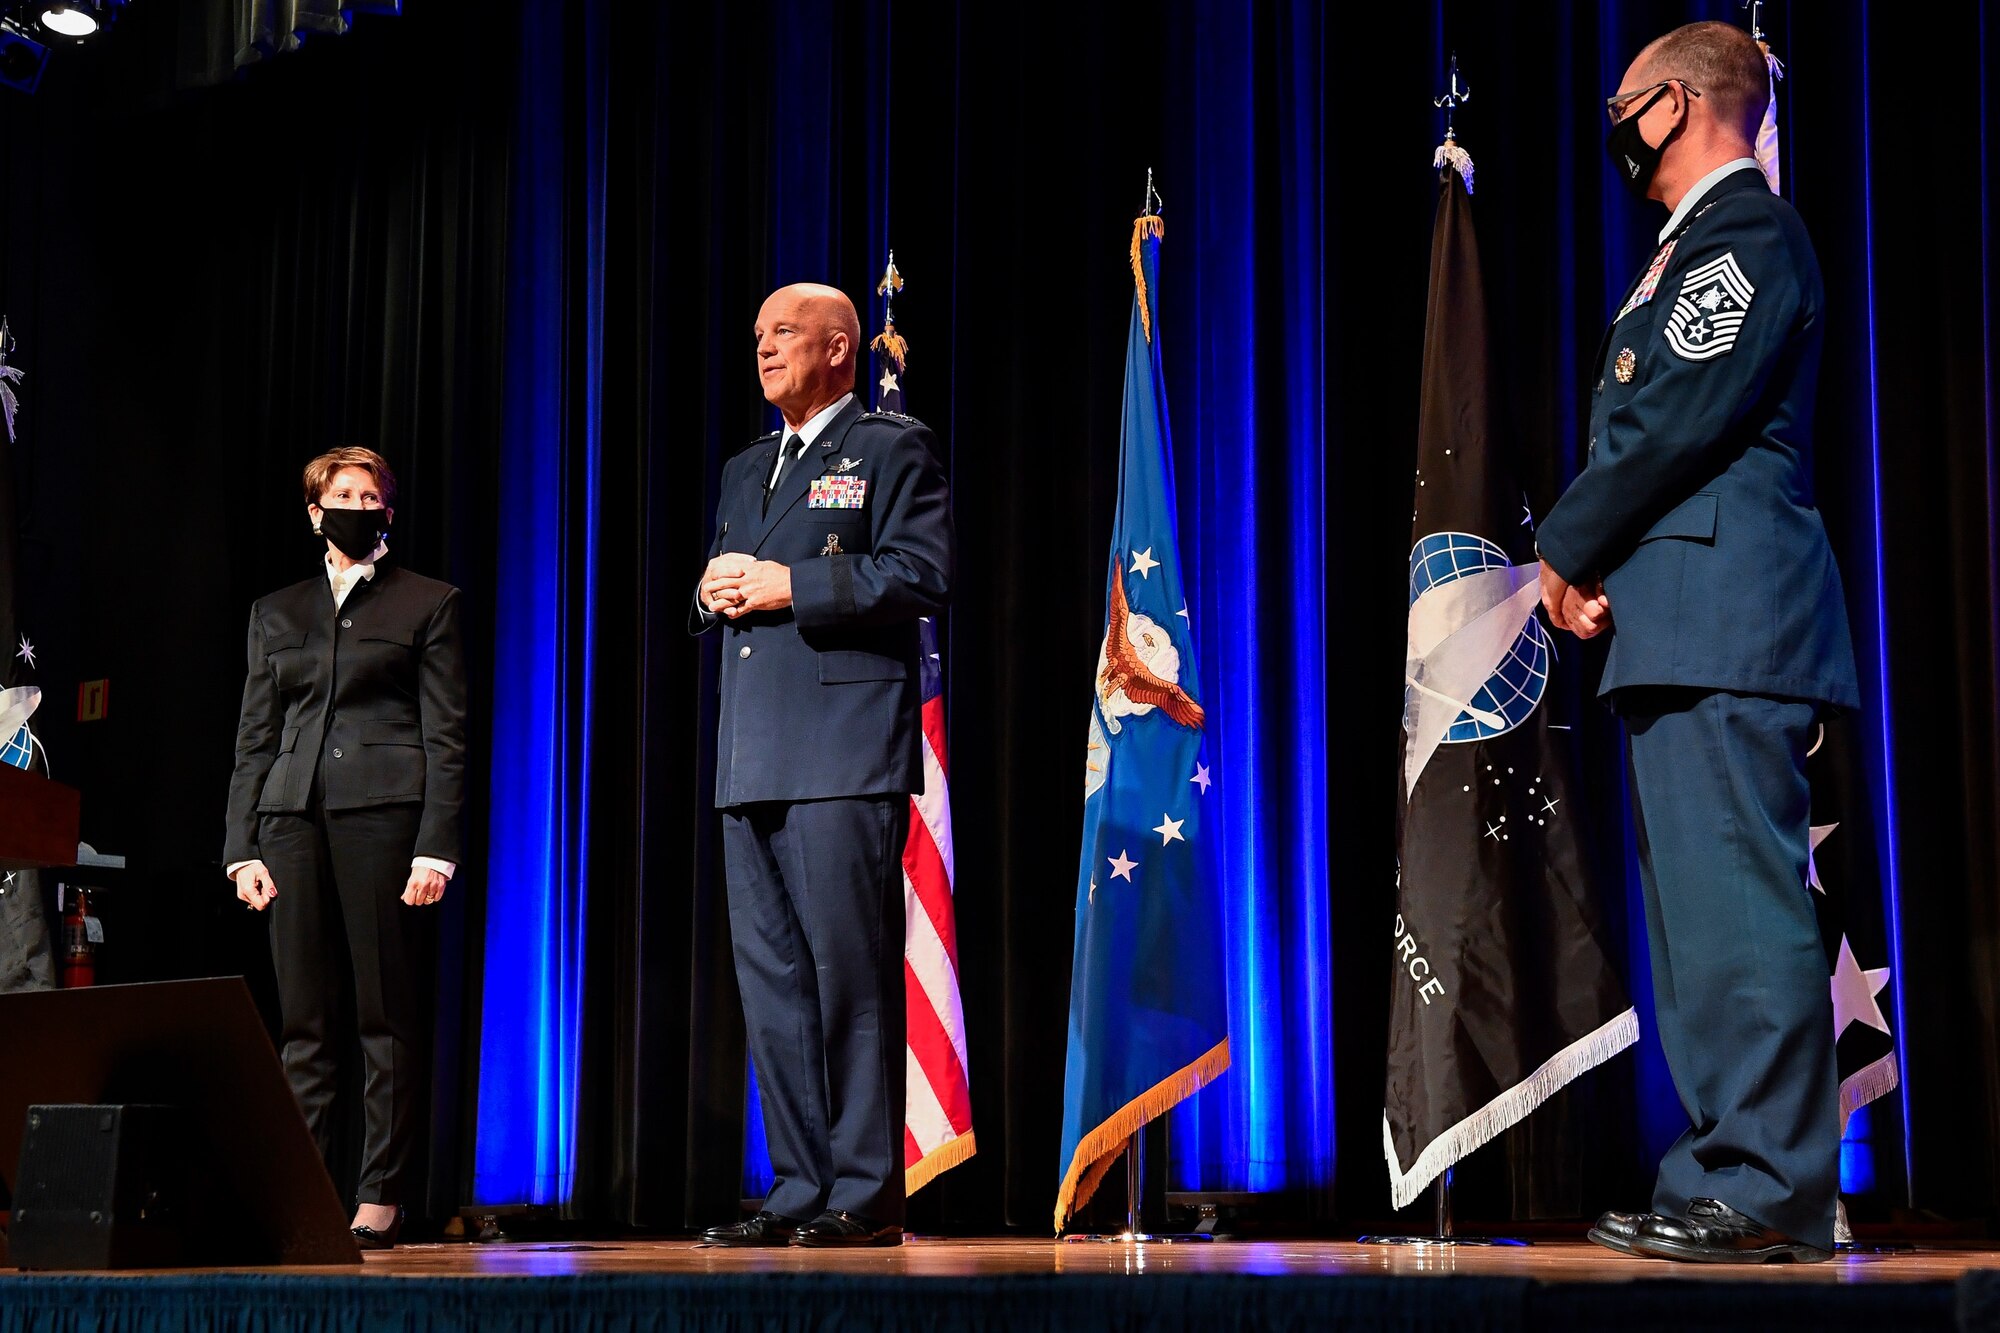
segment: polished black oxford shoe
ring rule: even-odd
[[[710,1245],[730,1247],[783,1246],[789,1244],[801,1225],[796,1220],[768,1211],[761,1211],[750,1218],[734,1224],[711,1227],[701,1234],[701,1242]]]
[[[1656,1215],[1651,1213],[1626,1213],[1609,1211],[1604,1213],[1587,1233],[1587,1238],[1597,1244],[1622,1253],[1640,1255],[1633,1242],[1642,1224]]]
[[[1649,1216],[1640,1225],[1631,1243],[1636,1252],[1682,1261],[1718,1263],[1819,1262],[1832,1258],[1830,1251],[1801,1243],[1712,1199],[1692,1199],[1686,1217]]]
[[[825,1248],[842,1247],[895,1246],[903,1242],[903,1229],[896,1225],[882,1225],[855,1214],[837,1210],[829,1210],[810,1222],[798,1227],[791,1243],[796,1246]]]

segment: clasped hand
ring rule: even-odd
[[[775,562],[756,560],[741,554],[727,553],[711,559],[704,573],[700,589],[702,605],[710,612],[733,620],[752,612],[781,610],[792,605],[792,592],[789,567]]]
[[[1540,561],[1540,587],[1542,604],[1552,624],[1575,634],[1581,639],[1589,640],[1612,626],[1611,606],[1601,580],[1582,588],[1571,585],[1545,561]]]

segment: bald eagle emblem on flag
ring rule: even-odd
[[[1684,359],[1696,361],[1714,360],[1732,350],[1754,295],[1754,288],[1730,253],[1691,269],[1685,277],[1665,327],[1665,336],[1672,349]]]

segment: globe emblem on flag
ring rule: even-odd
[[[26,770],[31,766],[34,743],[27,722],[41,701],[41,690],[33,685],[0,690],[0,762]]]
[[[0,747],[0,762],[22,769],[29,769],[31,762],[31,749],[30,734],[27,726],[23,723]]]
[[[1458,714],[1443,737],[1444,743],[1466,743],[1501,735],[1522,725],[1534,712],[1546,689],[1550,664],[1550,642],[1538,616],[1530,613],[1494,672],[1468,702],[1470,707]],[[1410,604],[1429,590],[1485,571],[1511,569],[1512,563],[1500,546],[1476,535],[1458,532],[1443,532],[1425,536],[1410,553]]]

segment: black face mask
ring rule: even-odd
[[[1619,120],[1611,129],[1607,138],[1607,149],[1625,185],[1643,199],[1659,166],[1665,145],[1665,137],[1659,146],[1647,144],[1639,130],[1639,123],[1645,114],[1666,95],[1667,88],[1663,86],[1635,112]]]
[[[323,536],[351,560],[363,561],[373,554],[389,528],[390,522],[387,509],[324,508],[315,527],[316,533]]]

